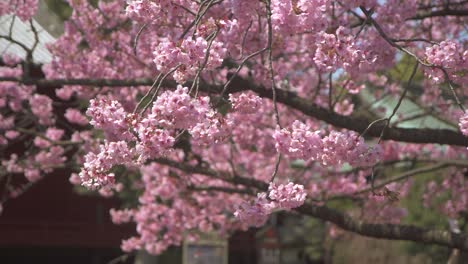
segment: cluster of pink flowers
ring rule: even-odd
[[[233,124],[229,120],[225,120],[221,115],[213,110],[209,110],[206,114],[204,119],[193,127],[189,131],[192,137],[193,143],[200,145],[209,145],[220,142],[226,139],[230,135]]]
[[[234,213],[234,216],[240,221],[248,226],[252,226],[259,227],[264,225],[268,219],[268,216],[272,213],[274,208],[275,208],[274,203],[268,200],[266,193],[259,193],[254,201],[250,202],[242,202]]]
[[[201,145],[207,145],[218,142],[228,136],[231,129],[230,123],[225,120],[222,116],[212,109],[209,104],[209,97],[192,98],[187,87],[179,87],[174,91],[165,91],[156,101],[151,112],[148,116],[147,121],[152,123],[156,122],[159,126],[167,128],[174,128],[187,129],[191,135],[194,142]],[[142,127],[141,129],[147,129]]]
[[[19,136],[19,132],[14,130],[9,130],[5,132],[5,137],[8,139],[12,140],[18,137]]]
[[[254,93],[250,92],[242,92],[244,93],[232,94],[229,95],[229,100],[231,104],[232,111],[229,112],[226,117],[226,121],[232,129],[231,129],[230,133],[233,139],[240,148],[248,149],[254,147],[261,153],[273,155],[275,154],[274,144],[271,135],[271,124],[274,123],[272,116],[261,114],[265,111],[272,109],[272,105],[270,105]]]
[[[189,91],[187,87],[178,86],[175,91],[167,91],[161,94],[157,99],[148,118],[156,120],[161,127],[171,128],[190,129],[204,118],[209,109],[209,97],[194,98],[189,95]]]
[[[145,117],[137,119],[135,115],[127,113],[118,101],[113,101],[103,98],[91,100],[87,113],[91,118],[90,124],[104,131],[107,142],[101,146],[99,153],[89,152],[85,157],[84,167],[80,175],[84,185],[91,188],[103,187],[113,183],[113,174],[107,173],[114,165],[136,163],[141,164],[149,159],[165,155],[175,142],[174,135],[177,129],[186,129],[191,134],[193,143],[197,145],[208,145],[222,141],[230,135],[232,124],[209,106],[209,97],[194,98],[190,96],[188,88],[180,86],[174,91],[166,91],[159,96],[151,110]],[[135,144],[129,145],[125,142],[132,142]]]
[[[149,158],[157,157],[165,153],[168,148],[172,147],[175,141],[174,137],[166,130],[160,129],[157,127],[157,123],[153,120],[149,118],[145,118],[138,124],[137,129],[138,136],[139,140],[137,143],[135,148],[137,153],[139,154],[138,163],[142,163]]]
[[[334,71],[341,67],[346,71],[353,74],[359,71],[368,71],[378,57],[373,56],[367,51],[360,49],[355,42],[354,36],[350,32],[349,30],[343,27],[339,27],[336,31],[336,35],[323,32],[319,33],[317,47],[314,58],[314,61],[320,70],[329,72],[330,71]]]
[[[309,126],[297,120],[292,125],[290,129],[277,129],[273,136],[275,140],[277,151],[292,158],[296,158],[306,160],[315,160],[326,166],[330,166],[342,164],[346,162],[353,166],[372,166],[380,159],[382,152],[381,147],[377,145],[373,147],[369,147],[359,135],[354,132],[343,132],[331,131],[328,136],[322,137],[318,131],[312,132]]]
[[[5,0],[0,3],[0,16],[1,16],[5,15],[14,13],[13,14],[19,17],[22,21],[26,21],[32,18],[36,11],[38,6],[38,0]]]
[[[224,57],[226,50],[221,42],[215,40],[211,45],[209,52],[209,54],[206,54],[208,49],[208,41],[201,37],[197,37],[194,39],[190,37],[185,39],[179,44],[174,40],[167,38],[162,38],[160,42],[153,53],[155,57],[154,60],[157,69],[162,72],[166,72],[178,66],[177,70],[173,74],[174,79],[179,83],[184,83],[189,77],[193,77],[204,62],[207,55],[208,57],[207,63],[205,66],[205,70],[210,70],[220,66]]]
[[[380,145],[375,145],[372,147],[368,146],[364,141],[364,139],[354,132],[349,131],[343,132],[332,131],[328,136],[323,139],[324,147],[322,155],[322,164],[329,166],[338,165],[347,162],[352,166],[362,166],[366,167],[375,165],[381,158],[382,154],[382,150]]]
[[[352,114],[354,109],[354,105],[350,100],[346,99],[336,103],[334,109],[335,112],[344,116],[348,116]]]
[[[267,193],[259,193],[253,201],[249,202],[242,202],[234,213],[234,216],[243,223],[249,226],[259,227],[265,224],[270,214],[275,210],[290,210],[298,207],[302,205],[306,198],[306,193],[303,185],[295,184],[291,182],[287,184],[280,184],[270,183],[268,195]]]
[[[20,160],[17,154],[11,154],[9,160],[3,160],[1,164],[7,172],[12,173],[24,174],[25,178],[30,182],[35,182],[42,178],[43,173],[49,173],[58,166],[62,165],[67,159],[64,155],[65,152],[63,148],[59,146],[52,146],[47,149],[43,149],[29,158],[28,162],[26,163],[22,160]]]
[[[468,113],[465,113],[461,118],[460,116],[459,123],[459,127],[461,132],[466,136],[468,136]]]
[[[296,119],[291,126],[290,130],[286,129],[277,129],[273,135],[277,151],[290,157],[305,160],[312,159],[316,160],[320,159],[320,154],[324,148],[323,145],[322,138],[319,131],[312,131],[309,126],[297,120]]]
[[[304,202],[306,197],[306,193],[303,185],[295,184],[291,182],[285,185],[284,184],[276,185],[275,183],[271,183],[269,187],[269,198],[274,201],[277,207],[278,208],[286,210],[290,210],[297,207],[301,206]]]
[[[371,194],[365,199],[369,199],[368,200],[363,209],[364,214],[363,218],[370,221],[387,223],[398,224],[408,215],[408,211],[406,208],[402,207],[397,203],[389,203],[386,197]],[[403,193],[401,196],[405,196]]]
[[[152,254],[158,254],[172,245],[179,245],[187,235],[191,238],[197,238],[190,235],[190,231],[195,230],[205,232],[213,231],[213,226],[217,225],[220,229],[229,228],[229,219],[225,216],[225,212],[232,209],[232,202],[226,202],[230,197],[223,194],[206,194],[195,192],[190,193],[189,199],[180,198],[180,192],[187,192],[186,187],[190,181],[204,181],[200,175],[192,174],[184,182],[169,175],[169,168],[151,162],[148,166],[141,166],[142,180],[139,185],[143,192],[138,200],[139,206],[133,210],[110,211],[114,222],[124,222],[131,220],[135,222],[138,235],[123,241],[121,248],[126,252],[143,248]],[[164,203],[157,203],[161,198]]]
[[[2,95],[0,98],[0,107],[9,107],[12,111],[17,112],[23,110],[23,101],[32,99],[32,94],[35,90],[35,86],[28,86],[22,85],[12,82],[0,82],[0,95]],[[17,77],[21,76],[22,72],[21,66],[18,66],[14,68],[4,67],[0,67],[0,76],[5,77]]]
[[[360,175],[359,177],[327,177],[322,179],[318,182],[312,182],[307,185],[307,189],[311,192],[315,192],[319,193],[325,197],[329,196],[338,195],[351,195],[356,192],[367,187],[368,185],[364,175]],[[368,172],[364,172],[367,174]]]
[[[31,97],[29,101],[31,108],[31,110],[35,116],[39,118],[39,123],[43,125],[51,125],[53,122],[53,116],[52,109],[53,111],[52,105],[52,101],[49,97],[44,95],[34,94],[35,95]]]
[[[0,131],[5,131],[5,133],[4,135],[0,134],[0,146],[3,145],[7,145],[8,143],[7,137],[6,135],[7,131],[13,127],[14,125],[14,116],[6,117],[4,117],[0,112]]]
[[[16,66],[18,67],[0,67],[0,76],[3,77],[20,77],[22,73],[22,70],[20,66]],[[9,83],[12,84],[14,83]]]
[[[35,155],[34,160],[35,164],[41,168],[44,172],[48,173],[52,172],[54,168],[61,165],[65,162],[67,158],[64,156],[65,152],[65,150],[60,146],[53,146],[46,150],[42,150],[38,153]]]
[[[330,1],[326,0],[297,0],[295,1],[272,1],[272,23],[275,29],[288,34],[307,31],[320,31],[327,27],[327,18],[325,12]]]
[[[446,40],[437,45],[430,47],[426,48],[425,54],[427,62],[436,66],[443,67],[449,74],[452,81],[463,83],[463,80],[467,80],[462,71],[468,67],[468,50],[464,50],[464,49],[458,42],[451,40]],[[425,68],[425,72],[430,78],[436,82],[440,82],[445,80],[445,76],[441,70],[436,68]]]
[[[236,17],[238,19],[244,19],[250,15],[255,14],[255,11],[261,8],[260,3],[260,2],[253,1],[235,0],[230,0],[232,1],[228,1],[229,7],[231,8],[232,12]]]
[[[252,114],[258,112],[262,104],[262,99],[258,96],[251,92],[247,92],[249,93],[242,93],[237,95],[235,94],[230,94],[229,97],[229,101],[231,102],[232,106],[232,110],[243,114]]]
[[[11,154],[9,159],[7,160],[2,160],[2,165],[5,169],[7,172],[14,173],[21,173],[23,169],[22,168],[18,162],[18,155],[16,154]]]
[[[167,22],[168,17],[176,16],[180,13],[181,9],[179,6],[185,6],[184,0],[160,0],[156,1],[152,0],[127,0],[126,15],[132,19],[140,22],[147,23],[158,23]],[[187,6],[190,7],[190,5]]]
[[[212,109],[209,104],[209,97],[192,98],[187,87],[178,86],[177,91],[166,91],[157,99],[152,109],[152,112],[148,115],[148,119],[153,120],[159,125],[166,128],[176,128],[187,129],[191,135],[194,142],[201,145],[207,145],[218,142],[228,136],[231,129],[231,124],[225,120],[222,116]]]
[[[127,223],[131,221],[133,216],[134,210],[130,209],[126,209],[118,210],[112,208],[109,213],[110,213],[111,218],[112,222],[116,224],[120,224]]]
[[[55,90],[55,93],[57,97],[61,99],[66,101],[70,99],[75,91],[76,91],[74,87],[68,85],[61,88]]]
[[[27,169],[24,171],[24,175],[26,179],[30,182],[35,182],[41,179],[41,173],[39,169]]]
[[[462,48],[459,43],[452,40],[446,40],[448,41],[443,41],[439,44],[431,47],[426,48],[426,52],[427,60],[429,63],[447,68],[453,68],[458,66],[463,60]]]
[[[60,140],[64,134],[64,130],[55,128],[53,127],[49,127],[46,131],[45,136],[47,139],[37,136],[34,140],[34,145],[40,148],[46,148],[51,146],[51,142]]]
[[[4,117],[0,112],[0,130],[6,130],[12,128],[14,125],[14,116],[6,117]]]
[[[441,183],[437,183],[436,181],[432,181],[427,184],[425,193],[423,196],[423,202],[426,207],[438,206],[441,211],[452,218],[457,218],[459,213],[465,211],[468,207],[468,186],[464,177],[463,172],[458,171],[450,175],[446,176]],[[449,199],[443,199],[441,204],[440,201],[441,196]]]
[[[115,175],[108,171],[115,165],[132,165],[134,153],[125,141],[119,141],[117,142],[107,142],[100,146],[100,152],[98,153],[89,152],[85,157],[85,161],[79,176],[84,186],[91,189],[96,189],[108,186],[112,186],[115,182]]]
[[[161,11],[161,6],[157,3],[153,1],[147,0],[128,0],[127,3],[126,12],[129,17],[133,19],[138,21],[149,22],[155,22],[159,15]],[[159,2],[165,2],[164,0]]]
[[[15,66],[21,62],[21,58],[15,55],[6,53],[2,55],[3,62],[6,63],[4,64],[10,67],[14,67]]]
[[[400,0],[387,0],[381,4],[383,5],[378,8],[377,12],[378,16],[384,17],[385,19],[384,21],[389,23],[384,24],[387,29],[390,26],[387,24],[394,24],[391,26],[397,26],[406,19],[410,18],[416,14],[419,1],[415,0],[406,0],[403,5]],[[394,29],[398,30],[397,28]]]
[[[84,126],[88,124],[88,120],[79,110],[72,108],[68,108],[65,113],[65,118],[71,123],[79,125]]]
[[[129,131],[129,130],[133,123],[133,119],[131,115],[125,111],[123,107],[118,101],[112,100],[112,101],[105,98],[100,98],[96,99],[92,99],[88,108],[86,114],[91,117],[90,124],[99,129],[103,130],[107,139],[111,141],[122,140],[134,140],[134,136]]]

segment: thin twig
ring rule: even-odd
[[[133,113],[134,114],[136,113],[138,109],[149,96],[155,87],[158,81],[162,74],[162,71],[156,78],[153,84],[148,91],[141,99],[137,105],[136,105],[134,110]]]
[[[450,165],[444,162],[440,162],[433,165],[425,166],[427,167],[418,168],[413,170],[407,171],[403,173],[393,177],[372,187],[366,188],[350,195],[354,196],[359,195],[370,191],[382,188],[391,183],[400,181],[406,179],[411,176],[427,172],[431,172],[440,169],[441,169],[446,167]]]
[[[267,17],[268,29],[268,53],[269,67],[269,71],[270,79],[272,87],[272,98],[275,115],[276,122],[279,127],[281,128],[280,120],[278,111],[277,102],[276,87],[275,83],[274,76],[272,61],[272,56],[273,34],[273,29],[271,19],[272,14],[271,7],[271,0],[266,0]]]
[[[394,116],[398,110],[410,87],[414,77],[417,71],[419,64],[420,63],[416,63],[410,76],[407,84],[403,92],[391,114],[388,118],[388,124]]]
[[[15,131],[16,130],[24,134],[26,134],[39,137],[49,142],[54,145],[64,146],[73,145],[78,145],[83,143],[85,142],[79,141],[55,141],[50,139],[44,135],[35,131],[27,129],[20,127],[15,127]]]
[[[278,172],[280,163],[282,158],[282,157],[281,153],[278,153],[277,156],[275,164],[274,170],[271,177],[270,182],[273,182]]]
[[[241,60],[243,56],[244,52],[245,42],[246,42],[247,34],[248,34],[251,27],[253,23],[253,21],[251,20],[248,25],[243,36],[239,58],[235,60]]]
[[[332,113],[334,111],[333,108],[332,98],[333,92],[333,88],[332,77],[333,73],[332,71],[329,75],[328,82],[329,80],[329,92],[328,101],[329,109]]]
[[[7,35],[11,38],[12,38],[13,28],[16,18],[15,14],[14,16],[13,14],[11,21],[9,29],[9,34]]]
[[[455,99],[457,104],[461,110],[465,113],[466,111],[464,107],[456,93],[452,84],[452,81],[451,81],[447,72],[444,68],[440,68],[444,74],[445,77],[449,87]]]
[[[193,82],[189,92],[189,95],[195,87],[197,87],[196,92],[197,95],[198,93],[198,87],[200,75],[203,70],[208,62],[211,49],[211,47],[220,29],[218,27],[215,32],[214,32],[208,37],[209,41],[205,54],[204,60],[202,64],[203,65],[200,65],[197,71],[196,75],[194,79],[195,81]]]
[[[148,23],[145,23],[138,32],[135,38],[134,42],[133,51],[135,56],[137,56],[137,46],[139,38],[145,28],[147,27]]]
[[[219,98],[215,105],[218,106],[221,101],[223,98],[227,90],[234,79],[237,76],[241,69],[248,60],[264,52],[269,48],[266,47],[262,49],[255,52],[254,52],[245,58],[244,59],[238,66],[235,72],[231,76],[227,82],[223,85],[223,88],[220,93]]]
[[[179,68],[182,64],[180,64],[178,65],[170,70],[170,71],[165,74],[159,82],[158,86],[157,86],[156,90],[151,98],[151,99],[142,110],[140,113],[140,115],[143,115],[145,112],[154,101],[155,100],[157,96],[161,86],[165,79],[171,74]]]

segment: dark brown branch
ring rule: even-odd
[[[457,16],[459,17],[468,16],[468,10],[456,9],[442,9],[444,10],[433,11],[433,12],[417,15],[409,19],[412,20],[421,20],[427,18],[433,17],[450,16]]]
[[[82,141],[63,141],[59,140],[55,141],[50,139],[42,134],[37,132],[33,130],[27,129],[20,127],[15,127],[15,131],[16,130],[22,133],[30,135],[39,137],[49,142],[53,145],[65,146],[74,145],[79,145],[83,143]]]
[[[432,68],[436,68],[440,70],[444,73],[445,78],[448,83],[450,89],[455,99],[457,104],[463,112],[466,112],[464,107],[455,91],[454,86],[445,67],[439,65],[435,65],[427,62],[421,59],[415,54],[407,49],[395,43],[384,31],[381,27],[372,17],[372,11],[367,10],[361,6],[360,9],[363,12],[380,35],[387,43],[401,51],[402,51],[414,58],[415,58],[418,63],[424,66]]]
[[[385,123],[381,123],[371,126],[365,135],[379,138],[382,131],[385,128],[385,133],[382,139],[387,140],[392,140],[404,142],[419,143],[432,143],[453,145],[462,146],[468,146],[468,137],[464,136],[460,133],[452,130],[446,129],[413,128],[385,127]],[[355,131],[359,133],[363,132],[369,125],[373,121],[357,116],[345,116],[332,112],[327,109],[311,103],[307,100],[300,97],[291,92],[277,89],[277,101],[300,111],[307,115],[326,122],[337,127],[344,128]],[[254,87],[252,86],[248,88],[254,91],[262,97],[271,98],[271,91],[267,90],[262,87]]]
[[[226,187],[216,186],[189,186],[188,189],[193,191],[200,192],[206,191],[207,192],[220,192],[232,194],[244,194],[253,195],[255,194],[250,191],[245,189],[238,189]]]
[[[250,187],[253,187],[260,190],[265,190],[268,188],[268,184],[264,182],[249,178],[242,177],[237,175],[232,175],[227,172],[220,172],[212,170],[211,169],[198,166],[193,166],[171,160],[162,158],[160,158],[155,160],[155,162],[175,168],[179,169],[185,172],[199,174],[218,179],[234,184],[238,184]]]
[[[36,79],[32,78],[28,79],[27,78],[7,77],[0,77],[0,81],[9,81],[21,83],[25,85],[35,85],[43,87],[59,87],[65,85],[75,85],[92,86],[101,87],[105,86],[112,87],[118,87],[141,86],[151,86],[154,81],[150,78],[140,78],[128,80],[116,79]]]
[[[404,142],[434,144],[443,144],[459,146],[468,146],[468,138],[456,131],[447,129],[413,128],[386,127],[384,123],[374,125],[367,130],[366,135],[377,138],[379,138],[384,127],[386,132],[382,138],[384,140],[392,140]],[[299,97],[295,93],[276,88],[276,96],[278,102],[300,111],[306,115],[322,120],[334,126],[341,128],[345,128],[360,133],[364,131],[372,121],[358,116],[344,116],[312,103],[307,99]],[[63,85],[74,85],[118,87],[139,86],[152,86],[154,79],[146,78],[128,80],[106,79],[25,79],[14,77],[0,77],[0,81],[12,81],[28,85],[33,85],[53,87],[59,87]],[[229,92],[237,92],[247,90],[255,91],[259,96],[272,99],[272,94],[271,90],[254,84],[250,81],[243,79],[239,77],[235,77],[230,85]],[[223,87],[219,86],[212,86],[204,83],[200,83],[200,90],[205,92],[220,93]],[[165,81],[161,86],[168,87],[176,87],[175,81]]]
[[[360,234],[369,237],[394,240],[404,240],[430,244],[436,244],[468,251],[468,237],[463,234],[458,234],[448,231],[426,229],[410,225],[385,224],[381,223],[368,223],[361,220],[352,218],[347,214],[325,206],[319,206],[311,203],[307,203],[296,209],[297,212],[330,222],[345,230]],[[176,168],[188,173],[193,173],[202,174],[213,178],[225,180],[231,183],[243,185],[246,187],[253,187],[261,191],[266,191],[268,188],[268,184],[261,181],[236,175],[232,176],[229,172],[219,172],[206,168],[189,165],[166,159],[157,159],[156,162]]]
[[[369,237],[393,240],[403,240],[431,244],[436,244],[453,248],[457,248],[468,252],[468,237],[462,234],[458,234],[448,231],[428,229],[421,228],[409,225],[387,224],[381,224],[367,223],[363,221],[354,219],[346,214],[325,206],[319,206],[311,204],[305,204],[295,210],[301,213],[333,223],[343,229]]]

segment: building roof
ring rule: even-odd
[[[30,48],[34,45],[35,37],[29,22],[24,22],[12,15],[0,16],[0,35],[4,36],[8,36],[11,28],[11,34],[12,38]],[[33,61],[36,63],[49,63],[52,59],[52,54],[46,49],[46,44],[54,42],[55,38],[52,36],[41,26],[33,19],[32,22],[38,33],[39,42],[33,53]],[[0,54],[12,54],[24,59],[26,55],[26,51],[20,46],[0,37]]]

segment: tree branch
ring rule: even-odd
[[[342,229],[363,235],[369,237],[393,240],[403,240],[431,244],[436,244],[453,248],[457,248],[468,252],[468,237],[462,234],[458,234],[448,231],[428,229],[421,228],[409,225],[387,224],[381,224],[367,223],[363,221],[354,219],[346,214],[325,206],[319,206],[307,203],[295,210],[301,213],[312,216],[333,223]]]
[[[377,138],[379,138],[383,129],[386,129],[382,140],[393,140],[402,142],[436,144],[444,144],[458,146],[468,146],[468,138],[456,131],[447,129],[413,128],[386,127],[382,124],[375,124],[366,131],[366,135]],[[361,133],[367,129],[372,121],[358,116],[344,116],[312,103],[307,99],[298,96],[292,92],[280,89],[276,89],[276,96],[278,102],[300,111],[306,115],[310,116],[328,123],[334,126],[347,129]],[[75,85],[117,87],[140,86],[151,86],[155,80],[148,78],[140,78],[129,80],[107,79],[27,79],[15,77],[0,77],[0,81],[9,81],[21,83],[27,85],[34,85],[52,87],[59,87],[63,85]],[[272,91],[240,77],[235,77],[230,85],[229,92],[237,92],[250,90],[262,97],[272,99]],[[200,91],[215,93],[219,94],[223,90],[223,86],[217,86],[201,83],[200,86]],[[162,85],[165,87],[176,87],[176,83],[171,80],[165,80]],[[190,82],[185,85],[191,85]]]
[[[468,167],[468,165],[461,162],[457,162],[452,163],[449,161],[440,161],[440,162],[411,170],[406,171],[400,174],[394,176],[379,183],[372,187],[366,188],[355,192],[349,195],[342,195],[329,197],[327,200],[341,199],[345,198],[349,198],[349,196],[356,196],[362,194],[382,188],[386,186],[391,183],[400,181],[408,178],[414,175],[430,172],[446,168],[450,166]]]
[[[450,16],[457,16],[459,17],[468,16],[468,10],[458,9],[445,9],[441,10],[435,11],[429,13],[421,14],[415,16],[409,19],[412,20],[421,20],[427,18],[433,17]]]
[[[330,222],[345,230],[360,234],[364,236],[383,239],[398,240],[404,240],[430,244],[436,244],[468,251],[468,237],[463,234],[457,234],[449,231],[426,229],[410,225],[405,225],[378,223],[368,223],[358,219],[353,218],[347,214],[325,206],[321,206],[310,203],[306,203],[300,207],[295,209],[297,212]],[[268,184],[262,181],[257,180],[236,175],[232,176],[229,172],[220,172],[197,166],[193,166],[166,159],[157,159],[156,162],[161,164],[170,166],[181,170],[187,173],[195,173],[218,179],[225,180],[231,183],[243,185],[246,187],[253,187],[261,191],[266,191],[268,188]]]

